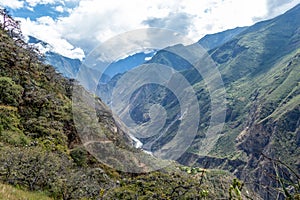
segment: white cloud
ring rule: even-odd
[[[267,13],[266,0],[224,0],[198,1],[196,4],[194,0],[185,0],[177,1],[167,0],[163,1],[157,0],[150,1],[130,0],[124,1],[112,0],[108,1],[88,0],[81,0],[78,7],[72,10],[69,17],[61,18],[58,24],[60,31],[66,35],[70,41],[88,51],[97,44],[120,33],[144,27],[155,27],[172,29],[186,35],[196,41],[206,34],[220,31],[238,26],[252,25],[253,21],[253,17],[263,17]],[[211,12],[204,13],[208,8]]]
[[[26,9],[28,9],[30,11],[34,12],[34,8],[33,8],[29,6],[27,6]]]
[[[63,11],[64,13],[64,8],[61,6],[57,6],[56,5],[55,10],[62,13]]]
[[[50,17],[46,16],[47,17],[42,17],[37,19],[37,21],[31,21],[29,18],[25,19],[20,18],[21,23],[23,32],[26,35],[30,35],[39,39],[51,45],[53,49],[53,51],[62,55],[70,58],[74,58],[83,59],[84,57],[84,53],[82,49],[77,47],[75,47],[71,44],[70,44],[66,38],[62,37],[62,33],[61,33],[55,28],[57,22],[55,21]]]
[[[145,59],[143,60],[148,61],[152,59],[152,57],[151,57],[145,57]]]
[[[0,0],[0,5],[4,7],[8,7],[14,9],[22,8],[24,6],[24,2],[23,1],[15,0]]]
[[[290,8],[291,8],[295,6],[300,3],[300,0],[267,0],[268,18],[271,18],[283,13]]]
[[[60,11],[64,10],[68,12],[70,16],[58,18],[54,20],[50,18],[41,18],[34,22],[26,20],[22,27],[29,33],[40,39],[44,40],[54,46],[57,52],[62,52],[66,55],[78,56],[82,56],[83,52],[77,49],[73,46],[79,47],[88,53],[100,43],[116,35],[124,32],[146,27],[153,27],[172,29],[187,36],[195,41],[198,40],[206,34],[213,33],[239,26],[244,26],[253,24],[258,19],[262,20],[280,14],[300,2],[300,0],[211,0],[204,1],[186,0],[175,1],[171,0],[154,0],[150,1],[132,0],[121,1],[117,0],[102,1],[96,0],[24,0],[32,6],[39,4],[48,4],[61,3],[61,5],[76,4],[76,8],[57,6],[56,10]]]

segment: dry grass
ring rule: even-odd
[[[14,187],[0,183],[0,200],[52,200],[44,194],[40,192],[30,192],[18,189]]]

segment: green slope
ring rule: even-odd
[[[211,52],[212,58],[217,62],[227,89],[228,103],[227,122],[224,130],[225,134],[220,139],[210,154],[219,157],[227,157],[230,159],[242,160],[247,163],[235,173],[243,179],[252,181],[261,186],[252,186],[267,199],[273,199],[272,192],[265,191],[265,185],[271,187],[277,185],[276,181],[263,172],[266,170],[274,174],[274,167],[269,165],[261,154],[263,153],[273,158],[279,159],[295,169],[299,175],[299,164],[300,151],[299,145],[300,105],[299,87],[300,77],[300,62],[299,58],[300,46],[300,21],[298,20],[300,16],[300,5],[283,15],[271,20],[254,25],[231,41]]]

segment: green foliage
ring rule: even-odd
[[[23,146],[29,144],[29,138],[25,136],[23,132],[20,130],[21,126],[20,122],[20,118],[18,114],[17,109],[16,107],[6,106],[4,106],[0,105],[0,144],[3,143],[7,143],[13,145],[19,145]]]
[[[242,200],[242,196],[241,192],[243,188],[244,184],[239,181],[239,180],[235,178],[234,180],[233,178],[233,181],[229,189],[229,199],[231,200],[235,199],[240,200]]]
[[[72,149],[70,153],[70,155],[76,164],[81,167],[86,167],[87,165],[87,158],[88,154],[86,150],[82,147],[79,147]]]
[[[206,171],[207,170],[199,167],[195,167],[181,166],[179,169],[183,171],[189,173],[187,174],[192,174],[194,175],[198,173],[204,174]]]
[[[11,78],[7,77],[0,77],[0,95],[1,93],[0,100],[0,104],[4,104],[14,106],[18,106],[21,100],[23,89],[21,86],[16,84]]]
[[[137,197],[141,199],[172,199],[181,198],[185,199],[192,198],[198,198],[202,195],[199,182],[195,179],[191,179],[189,180],[185,177],[177,173],[169,174],[158,172],[153,172],[153,173],[142,175],[136,177],[128,178],[123,179],[120,183],[120,187],[118,187],[111,191],[107,195],[108,199],[132,199]]]
[[[0,178],[3,182],[22,187],[29,190],[43,190],[56,199],[77,199],[86,198],[88,199],[97,197],[102,189],[106,190],[111,187],[111,182],[109,178],[101,168],[79,168],[75,167],[71,159],[62,153],[49,152],[37,147],[15,148],[9,147],[11,148],[4,148],[0,149]]]

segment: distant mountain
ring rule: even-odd
[[[176,52],[185,51],[186,47],[180,44],[160,50],[152,57],[152,59],[145,63],[157,63],[169,66],[173,68],[178,71],[182,71],[193,68],[192,67],[192,65],[185,60],[179,56],[171,52]],[[223,44],[229,41],[239,34],[246,30],[249,27],[236,27],[238,28],[228,30],[218,33],[207,35],[200,39],[198,42],[201,46],[207,50],[207,51],[222,45]]]
[[[46,63],[51,64],[49,65],[55,66],[56,70],[64,76],[68,78],[75,78],[77,74],[82,63],[79,59],[72,59],[61,55],[50,51],[45,53]]]
[[[189,63],[177,56],[171,53],[168,49],[148,52],[142,52],[134,54],[122,59],[112,63],[106,68],[101,77],[100,83],[106,83],[113,77],[118,74],[121,74],[130,70],[135,67],[140,65],[144,63],[156,63],[165,64],[171,66],[175,69],[180,71],[188,69],[192,67]],[[38,46],[45,55],[45,62],[55,67],[56,70],[64,76],[68,78],[76,78],[78,72],[82,64],[82,62],[78,59],[74,59],[66,57],[54,52],[51,46],[47,43],[43,41],[32,36],[29,36],[28,43],[34,44]],[[212,49],[213,46],[217,46],[221,44],[226,42],[234,37],[247,28],[248,27],[237,28],[219,33],[208,35],[203,38],[199,40],[199,44],[208,49]],[[182,48],[184,49],[182,45],[177,45],[168,48]],[[91,75],[93,74],[92,69],[88,69]]]
[[[76,78],[82,64],[84,64],[84,60],[82,63],[79,59],[74,59],[66,57],[54,52],[49,44],[43,41],[29,35],[28,43],[34,44],[38,46],[45,55],[45,62],[55,67],[56,70],[64,76],[68,78]],[[155,55],[156,51],[149,52],[144,52],[136,53],[125,58],[123,58],[112,63],[108,66],[102,74],[100,82],[102,83],[106,83],[114,76],[125,72],[148,61]],[[86,70],[92,75],[94,73],[99,74],[96,69],[89,68],[87,69],[81,69]]]
[[[201,46],[207,50],[210,50],[220,46],[229,41],[247,29],[249,27],[236,27],[238,28],[231,29],[221,32],[213,34],[210,34],[206,35],[197,42],[201,45]]]
[[[158,51],[158,52],[152,57],[153,58],[145,63],[151,64],[152,63],[156,63],[169,66],[173,68],[178,71],[180,71],[192,68],[192,65],[185,60],[179,56],[172,53],[172,50],[179,52],[185,50],[185,48],[182,44],[178,44]]]
[[[147,53],[144,52],[136,53],[125,58],[124,58],[112,63],[105,69],[104,74],[106,74],[111,77],[112,77],[118,74],[121,74],[132,69],[133,68],[138,66],[144,63],[149,60],[154,56],[156,52],[154,51]]]
[[[34,37],[30,36],[29,35],[28,43],[33,44],[35,44],[41,51],[41,52],[45,54],[45,62],[55,67],[56,71],[60,73],[65,77],[70,78],[75,78],[78,72],[80,67],[82,64],[80,60],[78,59],[73,59],[66,57],[54,52],[51,46],[47,43]]]

